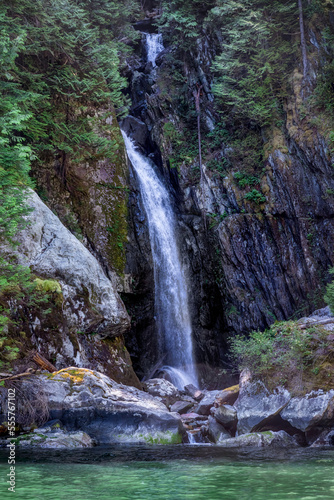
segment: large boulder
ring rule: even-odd
[[[71,367],[51,374],[43,374],[23,383],[29,386],[29,384],[39,384],[44,394],[45,403],[48,407],[51,419],[58,419],[67,431],[84,431],[99,444],[106,444],[119,442],[138,443],[177,443],[182,441],[183,426],[179,415],[169,412],[164,404],[152,396],[135,388],[118,384],[101,373],[86,369],[79,369]]]
[[[265,385],[261,381],[257,380],[253,381],[250,374],[245,371],[240,378],[240,389],[239,396],[234,406],[237,411],[238,417],[238,421],[237,430],[238,434],[244,434],[260,429],[262,422],[279,414],[282,410],[289,402],[291,398],[290,392],[281,387],[277,387],[273,392],[269,391]]]
[[[281,415],[282,419],[288,421],[293,427],[302,431],[312,440],[315,437],[320,434],[322,430],[326,428],[329,429],[334,426],[334,389],[326,392],[319,390],[311,392],[302,397],[298,397],[292,398],[288,405],[282,410]]]
[[[43,202],[35,192],[30,190],[28,202],[33,211],[27,216],[28,226],[16,236],[19,245],[15,253],[18,263],[29,267],[39,276],[56,280],[60,285],[63,299],[62,310],[69,326],[80,331],[93,331],[104,335],[117,336],[126,332],[130,326],[130,319],[124,305],[117,292],[116,285],[108,279],[98,261],[73,234],[69,231]],[[2,250],[12,254],[13,250],[8,248]]]

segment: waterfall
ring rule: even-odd
[[[157,34],[145,33],[146,41],[147,54],[147,58],[148,62],[151,62],[154,68],[156,65],[155,60],[158,55],[164,48],[162,41],[162,36],[161,34]]]
[[[180,389],[191,383],[198,386],[193,356],[192,331],[189,312],[187,290],[176,239],[176,226],[174,214],[168,192],[158,177],[152,163],[137,150],[131,139],[122,132],[129,158],[138,178],[143,204],[147,217],[154,269],[155,293],[155,311],[160,354],[166,356],[165,363],[170,366],[162,367],[169,375],[173,384]]]

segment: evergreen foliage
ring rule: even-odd
[[[261,126],[271,124],[274,118],[279,119],[282,111],[282,103],[288,92],[288,79],[295,60],[299,58],[298,35],[298,17],[297,4],[292,2],[253,0],[246,0],[241,3],[233,0],[228,2],[217,1],[217,5],[209,14],[206,20],[207,26],[215,26],[224,40],[222,53],[215,59],[213,66],[216,76],[213,90],[223,105],[231,109],[235,118],[242,120],[247,119],[253,123]]]

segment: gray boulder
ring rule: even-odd
[[[190,396],[197,401],[199,401],[204,397],[204,393],[192,384],[189,384],[184,387],[185,392]]]
[[[216,420],[226,428],[229,429],[235,429],[237,425],[237,412],[235,408],[235,407],[228,405],[223,405],[215,409],[211,412]]]
[[[281,415],[282,418],[290,423],[295,428],[307,433],[328,427],[331,428],[334,423],[334,389],[327,392],[319,389],[319,390],[311,392],[302,397],[297,398],[292,398],[288,405],[282,410]]]
[[[209,415],[207,426],[207,435],[210,441],[214,443],[218,443],[220,441],[225,440],[230,438],[231,436],[225,429],[214,417],[210,416]]]
[[[103,374],[92,370],[75,368],[71,367],[51,374],[43,374],[24,382],[24,384],[32,384],[37,383],[42,387],[51,419],[59,419],[67,431],[84,431],[99,444],[104,444],[120,442],[137,443],[177,443],[182,441],[183,426],[179,415],[168,411],[165,405],[156,398],[133,387],[118,384]]]
[[[204,391],[204,396],[199,403],[198,406],[195,407],[193,411],[201,415],[210,415],[210,411],[211,409],[214,405],[216,398],[220,395],[221,395],[222,391],[216,390],[212,391]]]
[[[94,331],[109,335],[116,336],[126,332],[130,326],[130,320],[124,305],[117,292],[116,285],[108,279],[98,261],[71,232],[67,229],[46,205],[41,200],[35,192],[30,191],[28,201],[29,205],[34,209],[27,217],[30,226],[19,232],[16,238],[19,243],[15,255],[19,264],[29,266],[34,272],[40,276],[57,280],[61,286],[61,290],[63,298],[63,312],[70,327],[83,331],[89,330],[94,324]],[[13,250],[8,248],[1,250],[13,254]]]
[[[311,447],[317,447],[334,446],[334,429],[329,430],[331,431],[326,430],[322,432],[318,438],[311,444]]]
[[[179,392],[177,388],[169,381],[164,379],[159,378],[155,378],[147,381],[143,383],[143,386],[146,391],[153,396],[157,396],[163,398],[175,396],[175,397],[179,396]]]
[[[245,434],[261,428],[261,423],[266,419],[278,415],[289,402],[291,398],[290,392],[281,387],[277,387],[274,391],[270,392],[260,380],[252,381],[250,374],[246,372],[241,374],[241,379],[239,395],[237,400],[234,406],[237,411],[238,419],[237,430],[238,434]]]
[[[220,440],[216,443],[220,446],[228,448],[232,448],[255,447],[260,448],[272,446],[281,447],[286,447],[299,446],[295,439],[282,430],[277,432],[270,431],[244,434],[237,437],[224,440]]]
[[[171,412],[176,412],[180,414],[187,414],[188,410],[192,408],[194,405],[194,403],[193,402],[183,401],[176,401],[170,408]]]

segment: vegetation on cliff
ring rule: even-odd
[[[119,143],[109,131],[111,125],[105,124],[105,131],[101,129],[101,121],[96,111],[114,105],[119,115],[126,114],[128,101],[123,92],[128,82],[119,74],[125,57],[129,53],[131,44],[138,36],[130,23],[140,8],[136,0],[127,0],[121,3],[110,0],[56,0],[52,1],[4,0],[0,7],[0,97],[0,244],[15,245],[15,233],[26,224],[24,217],[29,211],[25,200],[27,187],[34,187],[34,182],[29,175],[31,164],[48,163],[52,158],[64,185],[67,181],[67,166],[70,161],[79,163],[87,159],[88,152],[95,158],[101,157],[114,159],[119,153]],[[50,298],[50,294],[36,285],[35,278],[27,268],[22,268],[6,258],[0,258],[0,331],[6,331],[9,319],[13,322],[18,313],[18,308],[30,307]],[[10,298],[15,299],[10,309],[7,304]]]
[[[264,127],[278,127],[284,133],[285,104],[292,91],[295,66],[305,75],[306,88],[313,71],[308,63],[304,70],[306,49],[312,66],[315,59],[319,75],[313,97],[307,97],[308,114],[328,113],[334,120],[333,107],[333,24],[330,20],[330,13],[334,7],[332,0],[312,0],[308,2],[289,2],[261,0],[247,0],[241,3],[235,1],[209,0],[200,3],[188,1],[175,0],[171,2],[162,0],[163,14],[160,20],[160,26],[171,49],[165,59],[173,71],[164,73],[163,78],[169,80],[169,97],[183,122],[173,142],[177,162],[183,162],[182,149],[187,149],[190,133],[194,136],[192,140],[195,144],[195,112],[192,93],[195,83],[189,67],[205,55],[212,69],[203,75],[199,74],[197,83],[203,86],[203,105],[207,106],[220,129],[224,128],[226,132],[223,142],[232,148],[225,155],[224,166],[210,140],[208,148],[204,148],[205,163],[210,163],[215,171],[214,163],[225,171],[232,165],[242,166],[245,171],[260,173],[263,166],[265,134],[261,136]],[[307,45],[301,37],[300,20],[312,34],[314,46]],[[216,97],[214,101],[205,99],[211,90]],[[207,126],[202,120],[203,136],[208,136]],[[331,141],[329,130],[326,137]]]
[[[328,390],[334,388],[333,380],[334,364],[333,334],[320,325],[308,326],[293,321],[287,322],[276,322],[268,329],[263,332],[258,331],[252,332],[248,338],[240,336],[232,338],[230,342],[231,352],[231,359],[235,366],[240,370],[247,368],[256,376],[265,381],[269,387],[275,388],[278,384],[288,387],[295,392],[306,392],[310,390],[320,388]]]

